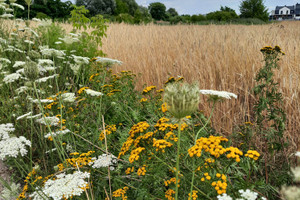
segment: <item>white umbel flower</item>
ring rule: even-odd
[[[55,117],[44,117],[36,120],[36,122],[40,123],[44,125],[55,126],[57,126],[59,122],[60,121],[58,117],[54,116]]]
[[[101,96],[104,94],[100,92],[98,92],[90,89],[86,89],[83,91],[87,92],[85,93],[91,96],[98,96],[96,97]]]
[[[9,74],[4,77],[3,81],[6,83],[12,83],[21,78],[21,75],[18,73],[11,73],[13,74]]]
[[[23,66],[27,63],[26,62],[20,61],[16,61],[14,65],[13,64],[13,68],[17,68],[21,66]]]
[[[76,64],[82,65],[83,64],[89,64],[89,58],[87,57],[78,56],[72,55]]]
[[[258,193],[250,191],[251,190],[248,189],[244,190],[239,190],[239,192],[241,195],[241,197],[245,198],[247,200],[256,200],[258,196]]]
[[[74,102],[76,98],[75,93],[65,93],[61,95],[62,99],[62,101],[66,102],[70,102],[70,103]]]
[[[17,7],[21,9],[22,10],[24,10],[24,6],[21,5],[16,3],[10,3],[11,6]]]
[[[16,118],[17,121],[21,119],[26,118],[26,117],[31,115],[32,113],[33,112],[28,112],[30,113],[27,113]]]
[[[3,14],[1,15],[0,16],[2,18],[11,18],[15,16],[11,14]]]
[[[40,78],[34,81],[38,83],[45,82],[50,79],[52,79],[58,76],[58,74],[56,74],[46,77]]]
[[[54,63],[52,60],[48,59],[38,59],[38,64],[40,65],[44,65],[42,66],[47,65],[53,65]]]
[[[5,63],[10,64],[12,62],[6,58],[0,58],[0,62],[5,62]],[[1,39],[1,38],[0,38]],[[0,41],[1,41],[1,40]]]
[[[295,154],[295,156],[300,157],[300,151],[297,151]]]
[[[65,130],[54,132],[48,133],[43,137],[47,138],[51,137],[49,136],[54,137],[58,135],[65,135],[67,133],[72,132],[68,129],[65,129]]]
[[[95,57],[97,58],[96,62],[100,62],[104,64],[113,64],[122,65],[122,62],[118,60],[108,58],[100,57]]]
[[[217,196],[218,200],[233,200],[232,197],[231,197],[225,193],[221,194],[223,195],[219,195]]]
[[[99,156],[98,159],[94,158],[91,159],[95,162],[90,163],[90,165],[94,168],[108,167],[116,163],[117,163],[117,157],[116,157],[113,155],[111,155],[103,154]]]
[[[80,196],[84,191],[83,187],[84,188],[88,186],[88,182],[84,180],[90,177],[90,173],[86,172],[84,172],[76,171],[75,173],[71,174],[66,174],[64,173],[57,175],[55,180],[50,179],[46,181],[43,190],[42,188],[43,193],[50,197],[54,200],[60,200],[64,198],[67,199],[73,196]]]
[[[23,156],[27,154],[27,151],[26,146],[32,147],[31,146],[31,142],[24,137],[22,136],[18,138],[17,137],[13,137],[6,139],[0,141],[0,159],[2,160],[7,157],[12,157],[16,158],[20,153],[22,157]]]
[[[200,90],[200,93],[207,95],[216,96],[221,98],[230,99],[232,98],[230,97],[237,98],[237,95],[236,94],[224,91],[208,90]]]
[[[5,140],[3,139],[7,139],[9,138],[9,134],[14,131],[15,131],[15,129],[13,125],[14,124],[8,123],[6,124],[0,124],[0,139]]]

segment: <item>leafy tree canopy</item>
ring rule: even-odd
[[[167,14],[171,17],[179,16],[178,15],[178,13],[175,8],[170,8],[167,10]]]
[[[166,7],[163,3],[157,2],[153,2],[155,3],[151,3],[148,8],[153,19],[154,18],[156,20],[163,20],[165,18],[166,14]]]
[[[240,13],[241,13],[240,17],[245,18],[257,18],[266,21],[268,20],[268,11],[265,5],[264,4],[263,0],[244,0],[241,2],[240,9]]]
[[[94,16],[98,14],[104,15],[102,14],[107,14],[111,15],[115,13],[116,7],[116,1],[114,0],[77,0],[76,3],[77,6],[85,6],[86,9],[88,9],[91,16]]]

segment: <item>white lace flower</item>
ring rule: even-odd
[[[231,197],[225,193],[221,194],[223,195],[219,195],[217,196],[218,200],[233,200],[232,197]]]
[[[57,126],[59,122],[60,121],[58,117],[54,116],[55,117],[44,117],[36,120],[36,122],[40,123],[44,125],[55,126]]]
[[[26,86],[20,86],[22,87],[18,88],[14,91],[17,91],[15,92],[19,94],[24,92],[28,90],[29,88]]]
[[[7,139],[9,138],[9,134],[14,131],[15,131],[15,129],[13,125],[14,124],[8,123],[6,124],[0,124],[0,139]]]
[[[3,63],[11,64],[11,61],[6,58],[0,58],[0,62],[5,62]]]
[[[31,142],[24,137],[22,136],[18,137],[13,137],[6,139],[0,141],[0,159],[2,160],[6,157],[14,157],[16,158],[20,153],[22,157],[23,156],[27,154],[27,150],[26,147],[27,146],[31,147]]]
[[[72,55],[72,56],[74,59],[75,63],[80,65],[85,64],[89,64],[89,58],[87,57],[78,56]]]
[[[11,188],[4,187],[4,188],[0,196],[1,196],[6,200],[14,200],[18,198],[18,194],[20,193],[20,189],[21,185],[20,184],[16,184],[13,182],[8,186]]]
[[[0,16],[2,18],[11,18],[15,16],[11,14],[3,14],[1,15]]]
[[[96,62],[100,62],[106,64],[115,64],[122,65],[122,62],[118,60],[108,58],[100,57],[95,57],[97,58]]]
[[[44,65],[42,66],[47,65],[53,65],[54,63],[52,60],[48,59],[38,59],[38,64],[40,65]]]
[[[64,173],[57,175],[55,180],[50,179],[45,182],[44,188],[42,188],[43,193],[47,195],[49,197],[53,198],[53,200],[59,200],[64,199],[62,198],[68,199],[73,196],[79,196],[84,192],[84,188],[88,186],[88,182],[84,180],[90,177],[90,173],[86,172],[84,172],[76,171],[75,173],[71,174],[66,174]]]
[[[32,18],[32,21],[41,22],[41,20],[37,18]]]
[[[111,155],[103,154],[99,156],[98,159],[94,158],[91,159],[95,162],[92,162],[88,165],[90,165],[94,168],[108,167],[116,163],[117,163],[117,157],[116,157],[113,155]]]
[[[46,20],[42,20],[38,21],[40,22],[38,26],[44,27],[51,26],[52,22],[52,20],[50,19],[44,19]]]
[[[104,94],[100,92],[98,92],[90,89],[86,89],[83,91],[87,92],[85,93],[91,96],[100,96]]]
[[[207,95],[216,96],[222,98],[230,99],[232,98],[230,97],[237,98],[237,95],[236,94],[224,91],[208,90],[200,90],[200,93]]]
[[[72,70],[73,70],[74,74],[77,74],[78,73],[81,66],[82,65],[75,64],[71,64],[69,65]]]
[[[239,192],[241,195],[241,197],[245,198],[247,200],[256,200],[258,196],[258,193],[250,191],[251,190],[248,189],[244,190],[239,190]]]
[[[17,121],[31,115],[32,113],[33,112],[28,112],[30,113],[27,113],[16,118]]]
[[[17,7],[21,9],[22,10],[24,10],[24,6],[21,5],[16,3],[10,3],[11,6]]]
[[[58,74],[56,74],[46,77],[40,78],[34,81],[38,83],[45,82],[50,79],[52,79],[58,76]]]
[[[12,83],[21,78],[21,75],[18,73],[11,73],[13,74],[6,75],[3,80],[5,83]]]
[[[65,93],[61,95],[63,101],[66,102],[74,102],[76,98],[75,93]]]
[[[79,42],[80,40],[78,38],[69,36],[65,36],[64,38],[57,38],[60,40],[66,43],[67,44],[71,44],[75,42]]]
[[[17,67],[23,66],[27,63],[26,62],[20,61],[15,61],[15,65],[14,63],[13,68],[19,68]]]
[[[300,157],[300,151],[297,151],[295,154],[295,156]]]
[[[66,130],[59,131],[48,133],[43,137],[47,138],[51,137],[49,136],[54,137],[58,135],[65,135],[67,133],[72,132],[68,129],[64,129]]]
[[[39,114],[31,116],[27,116],[27,119],[34,119],[39,117],[42,116],[42,113]]]
[[[47,56],[56,56],[61,57],[65,56],[65,53],[63,51],[54,49],[52,48],[43,48],[45,49],[41,49],[41,51],[42,55]]]

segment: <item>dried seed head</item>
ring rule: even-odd
[[[28,62],[27,62],[24,68],[24,73],[27,78],[32,81],[36,79],[38,77],[39,73],[39,69],[37,65],[37,63],[30,61]]]
[[[175,118],[180,119],[181,119],[191,114],[198,109],[198,105],[200,100],[200,93],[199,88],[197,84],[192,84],[176,82],[175,83],[169,84],[165,89],[163,100],[167,105],[167,109]]]

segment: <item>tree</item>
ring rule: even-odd
[[[161,20],[165,19],[166,13],[166,7],[163,3],[157,2],[153,2],[155,3],[151,3],[148,8],[153,19],[154,18],[156,20]]]
[[[226,6],[224,8],[222,5],[219,11],[211,12],[206,15],[206,17],[208,20],[223,21],[229,21],[233,19],[238,18],[238,16],[235,11],[235,10],[230,8]]]
[[[179,16],[178,15],[178,13],[175,8],[170,8],[167,10],[167,14],[171,17]]]
[[[240,17],[245,18],[257,18],[267,22],[268,18],[268,10],[264,4],[263,0],[245,0],[241,2],[240,9],[240,13],[241,13]]]
[[[129,8],[127,4],[121,0],[116,0],[116,7],[115,14],[118,15],[124,13],[129,13]]]
[[[116,5],[116,1],[114,0],[77,0],[76,3],[77,6],[85,6],[85,8],[89,10],[91,16],[94,16],[98,14],[102,14],[100,15],[106,14],[113,15],[111,14],[115,13]]]

